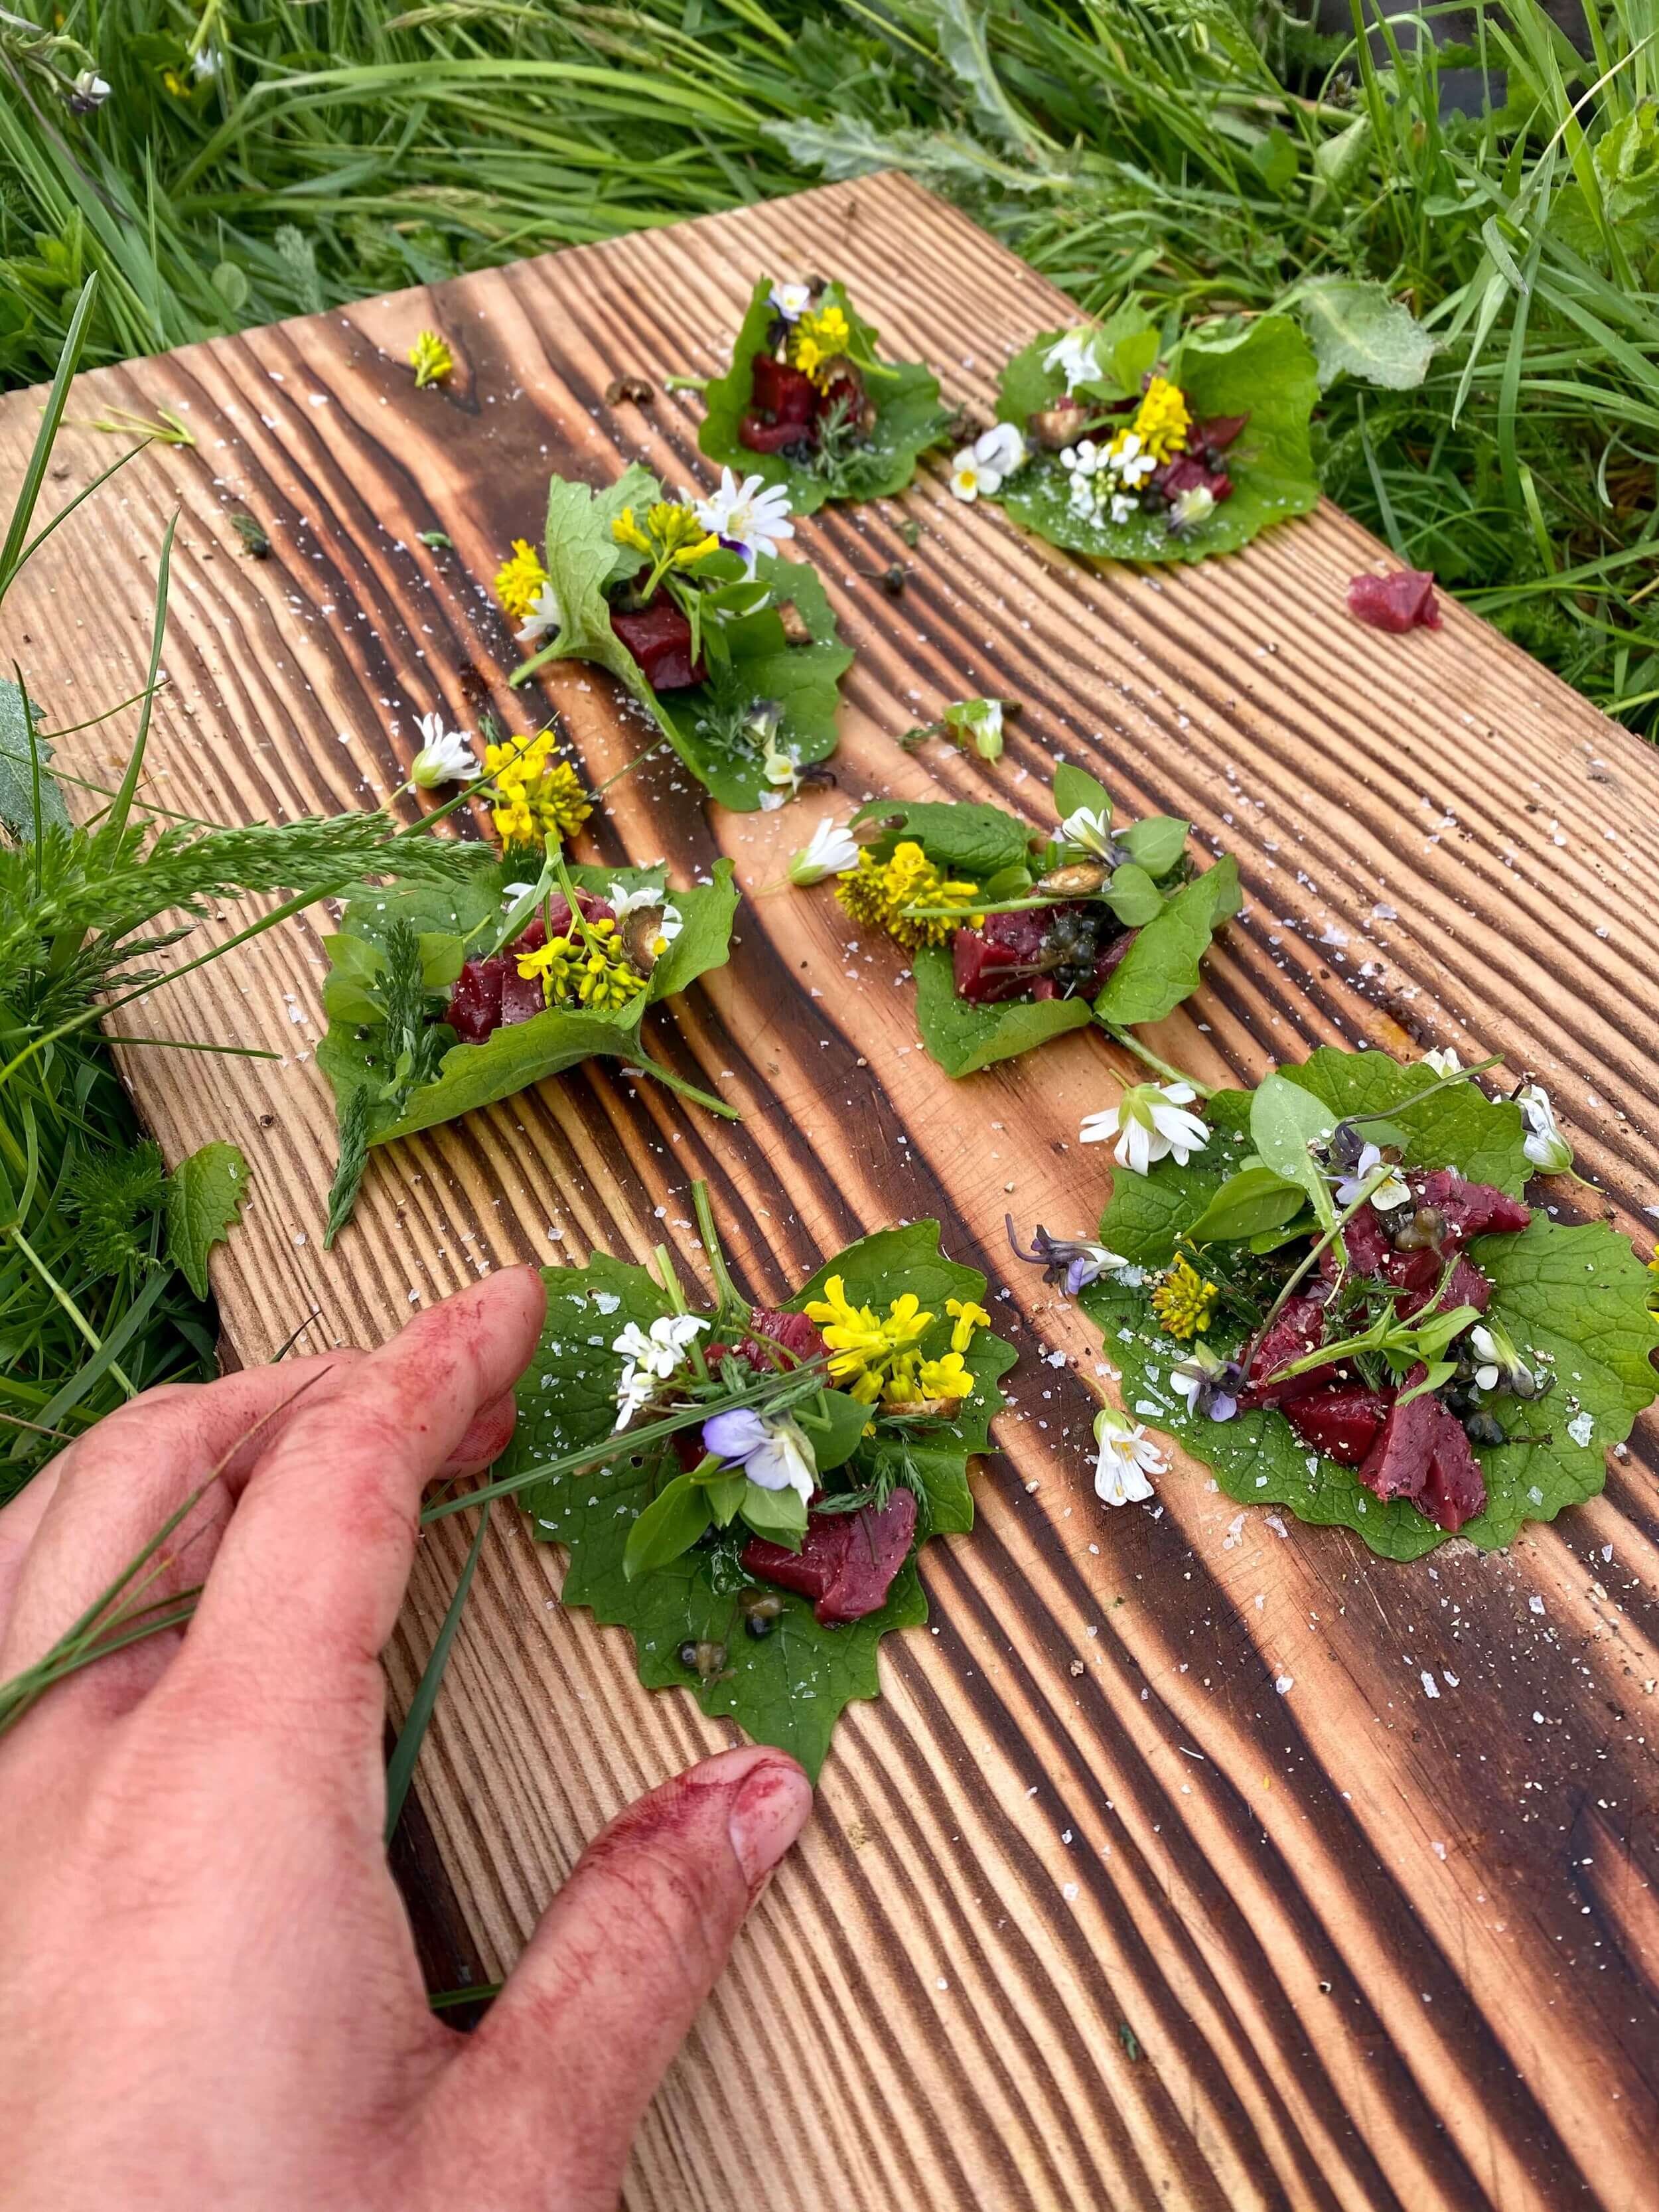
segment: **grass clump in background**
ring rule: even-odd
[[[87,358],[118,358],[477,266],[892,166],[953,198],[1092,312],[1137,293],[1173,316],[1291,305],[1318,345],[1327,380],[1319,453],[1326,490],[1606,708],[1650,734],[1659,707],[1654,464],[1659,433],[1659,14],[1651,0],[1590,0],[1582,55],[1533,0],[1369,18],[1367,37],[1320,38],[1273,0],[644,0],[637,6],[550,9],[513,0],[281,0],[256,14],[145,0],[77,0],[58,23],[50,33],[0,17],[0,379],[16,384],[49,374],[85,274],[102,277]],[[1476,114],[1443,113],[1442,73],[1455,66]],[[1461,44],[1436,48],[1440,17]]]

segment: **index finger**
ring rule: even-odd
[[[341,1736],[378,1758],[383,1702],[378,1658],[396,1620],[417,1541],[421,1490],[446,1465],[477,1413],[504,1400],[535,1350],[545,1300],[538,1271],[520,1267],[490,1277],[416,1318],[392,1340],[309,1394],[255,1468],[222,1542],[183,1652],[164,1690],[167,1698],[191,1700],[233,1728],[280,1728],[286,1742],[319,1743],[328,1759],[338,1753]]]

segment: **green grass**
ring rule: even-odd
[[[1418,15],[1391,17],[1382,70],[1365,46],[1313,38],[1270,0],[1016,0],[988,12],[964,0],[852,0],[820,9],[763,0],[657,0],[617,9],[443,0],[394,11],[371,0],[281,0],[259,14],[82,0],[64,21],[113,87],[95,115],[70,116],[55,88],[85,57],[0,39],[11,82],[0,100],[0,379],[25,382],[48,374],[84,273],[103,277],[89,358],[114,358],[478,265],[892,164],[951,197],[1093,311],[1137,290],[1175,313],[1268,307],[1321,274],[1376,279],[1416,312],[1440,347],[1423,383],[1401,392],[1339,379],[1321,410],[1321,466],[1329,492],[1614,714],[1651,733],[1659,708],[1654,454],[1659,437],[1659,151],[1656,0],[1591,0],[1592,58],[1582,61],[1531,0],[1480,9],[1472,47],[1439,58]],[[1477,121],[1439,116],[1438,76],[1446,58],[1504,72],[1509,104]],[[191,57],[212,52],[217,73],[197,77]]]

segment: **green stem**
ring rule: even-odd
[[[730,1308],[747,1321],[752,1309],[734,1284],[728,1269],[714,1220],[707,1181],[699,1178],[692,1186],[694,1210],[722,1313]]]
[[[683,390],[704,394],[713,379],[675,374],[672,374],[663,379],[663,391],[669,395]]]
[[[36,1270],[58,1304],[70,1317],[95,1354],[103,1352],[101,1340],[67,1291],[58,1281],[27,1240],[20,1226],[14,1224],[10,1232],[14,1241]],[[118,1364],[111,1361],[109,1370],[131,1399],[138,1395],[137,1389]]]
[[[1208,1099],[1215,1095],[1214,1088],[1158,1055],[1126,1029],[1110,1022],[1097,1013],[1094,1018],[1105,1032],[1115,1042],[1152,1069],[1169,1080],[1186,1085],[1202,1098]]]
[[[675,1072],[646,1054],[641,1044],[638,1061],[627,1063],[624,1072],[636,1066],[644,1073],[656,1079],[672,1091],[703,1107],[705,1110],[730,1121],[743,1119],[741,1110],[696,1086]]]

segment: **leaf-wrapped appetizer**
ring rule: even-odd
[[[768,483],[787,486],[795,512],[809,514],[829,500],[866,500],[891,495],[908,484],[921,452],[947,435],[953,418],[940,404],[939,382],[923,364],[882,362],[875,330],[857,314],[841,284],[780,283],[763,276],[757,281],[726,374],[705,386],[707,415],[699,434],[700,448],[713,460],[732,468],[757,471]]]
[[[1008,363],[1000,380],[998,416],[1024,443],[1017,453],[1005,428],[981,440],[997,465],[987,483],[971,450],[958,458],[958,473],[1000,501],[1010,514],[1054,544],[1093,556],[1152,563],[1194,561],[1240,548],[1270,525],[1312,510],[1319,495],[1310,447],[1310,416],[1318,393],[1314,356],[1295,323],[1281,314],[1204,326],[1166,344],[1160,325],[1131,306],[1098,326],[1044,333]],[[975,484],[956,483],[962,495],[974,496]]]
[[[338,934],[324,941],[331,964],[322,994],[330,1024],[316,1055],[336,1094],[341,1151],[331,1198],[329,1243],[349,1217],[370,1148],[505,1098],[596,1055],[622,1060],[723,1115],[733,1113],[646,1054],[641,1031],[644,1011],[725,962],[738,894],[730,860],[717,861],[711,884],[683,890],[667,889],[665,870],[565,866],[551,837],[548,863],[533,883],[508,882],[512,867],[482,850],[467,878],[458,885],[364,888],[349,897]]]
[[[826,1262],[782,1310],[750,1307],[729,1280],[701,1187],[696,1192],[720,1299],[713,1310],[691,1310],[662,1251],[654,1273],[596,1254],[585,1267],[547,1269],[548,1315],[540,1349],[520,1387],[518,1430],[495,1474],[519,1494],[537,1536],[569,1547],[562,1601],[631,1632],[643,1683],[691,1689],[707,1714],[732,1717],[755,1740],[787,1748],[816,1777],[844,1704],[878,1694],[876,1652],[883,1634],[927,1619],[915,1556],[929,1536],[967,1532],[974,1518],[967,1469],[1004,1402],[996,1383],[1017,1354],[990,1330],[983,1275],[943,1256],[933,1220],[869,1235]],[[615,1438],[608,1460],[530,1480],[539,1467]]]
[[[1559,1225],[1522,1195],[1540,1148],[1519,1103],[1487,1097],[1466,1071],[1397,1063],[1380,1052],[1322,1048],[1248,1091],[1218,1092],[1195,1114],[1135,1092],[1084,1136],[1118,1136],[1114,1193],[1076,1286],[1121,1370],[1124,1407],[1178,1438],[1240,1504],[1286,1507],[1305,1522],[1352,1528],[1380,1555],[1409,1560],[1457,1534],[1487,1549],[1602,1489],[1606,1459],[1655,1395],[1652,1278],[1624,1238],[1602,1224]],[[1103,1414],[1097,1487],[1111,1502],[1146,1494],[1145,1473],[1163,1471],[1138,1425]],[[1074,1249],[1040,1232],[1034,1256],[1061,1267]]]
[[[694,503],[669,501],[649,471],[636,465],[603,490],[555,477],[550,482],[543,553],[520,539],[495,578],[497,596],[533,654],[513,676],[517,685],[552,659],[575,658],[608,670],[642,703],[684,765],[722,804],[739,811],[779,805],[799,787],[802,770],[834,752],[839,683],[855,656],[840,643],[833,612],[817,574],[806,562],[783,560],[775,549],[793,533],[787,501],[751,478]]]
[[[836,895],[854,921],[882,930],[913,955],[919,1027],[926,1050],[951,1077],[962,1077],[1031,1049],[1066,1031],[1097,1024],[1148,1058],[1128,1029],[1164,1018],[1197,988],[1200,960],[1214,933],[1241,906],[1237,864],[1230,854],[1196,874],[1186,855],[1187,821],[1161,816],[1114,827],[1112,802],[1102,785],[1079,769],[1061,765],[1053,782],[1059,830],[1048,836],[996,806],[963,802],[871,801],[854,817]]]

